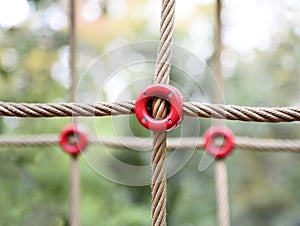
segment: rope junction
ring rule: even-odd
[[[116,102],[108,103],[104,102],[92,104],[72,103],[47,103],[43,104],[27,103],[14,103],[0,102],[0,116],[17,117],[66,117],[109,116],[134,114],[134,101],[126,101],[124,102]],[[272,108],[260,107],[253,107],[230,105],[213,104],[192,102],[185,102],[183,105],[183,112],[185,116],[196,117],[220,119],[235,120],[251,122],[268,122],[272,123],[300,121],[300,108],[294,107],[276,107]]]
[[[235,137],[234,143],[237,150],[255,151],[262,152],[289,152],[300,153],[300,140],[282,139],[265,139],[261,138],[239,137]],[[137,139],[133,137],[120,137],[116,138],[106,137],[90,136],[88,141],[90,145],[101,145],[113,148],[119,148],[132,150],[137,151],[141,151],[150,150],[152,146],[148,139],[141,138]],[[0,136],[0,147],[12,146],[16,147],[43,146],[55,146],[58,144],[59,140],[58,136],[53,134],[46,134],[42,135],[38,135]],[[168,138],[167,143],[167,147],[169,151],[177,150],[180,151],[196,149],[203,149],[204,142],[202,137],[181,137],[179,138]]]

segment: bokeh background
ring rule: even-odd
[[[300,106],[300,64],[300,2],[296,0],[224,0],[222,17],[224,49],[222,53],[222,60],[224,79],[224,103],[254,106]],[[0,100],[15,102],[66,102],[69,98],[68,88],[70,84],[68,64],[68,0],[11,0],[0,2]],[[155,56],[153,45],[144,45],[140,48],[129,43],[148,40],[158,40],[161,1],[139,0],[77,0],[78,44],[77,69],[81,84],[78,95],[80,101],[114,100],[119,98],[126,87],[126,95],[133,100],[140,87],[133,82],[141,76],[152,76],[154,66],[137,65],[124,68],[118,72],[113,82],[108,82],[111,78],[106,69],[113,63],[123,61],[125,54],[114,54],[112,61],[104,60],[92,71],[95,60],[125,45],[126,52],[145,60],[149,54]],[[27,148],[0,147],[0,225],[7,226],[63,226],[68,225],[70,158],[57,147]],[[229,182],[232,226],[300,226],[300,186],[299,155],[291,153],[263,153],[236,150],[228,159]],[[104,226],[131,226],[150,225],[151,219],[150,186],[128,186],[113,182],[91,168],[87,161],[88,156],[80,160],[82,177],[80,222],[85,226],[99,225]],[[203,151],[195,151],[185,166],[168,180],[168,224],[172,226],[211,226],[217,224],[216,216],[213,166],[202,172],[197,171]],[[174,43],[189,52],[192,56],[180,61],[183,66],[201,86],[210,75],[208,68],[214,69],[215,11],[215,0],[177,0]],[[31,134],[58,134],[64,125],[70,123],[70,119],[26,119],[2,117],[0,121],[0,133],[4,135]],[[236,135],[263,138],[300,139],[299,123],[262,124],[258,123],[226,122]],[[130,120],[102,118],[98,119],[80,119],[95,134],[117,137],[124,135],[149,137],[150,133],[141,128],[133,117],[126,117]],[[110,160],[98,154],[103,151],[126,163],[136,165],[149,165],[150,153],[141,153],[90,146],[86,153],[98,152],[96,164],[109,166]],[[171,68],[176,80],[192,100],[210,101],[211,95],[201,93],[195,84],[187,78],[185,83],[176,68]],[[186,119],[185,124],[193,129],[183,132],[175,131],[170,135],[201,136],[211,124],[211,120],[197,119]],[[195,121],[200,124],[200,129],[194,129]],[[208,84],[208,90],[214,88],[212,84]]]

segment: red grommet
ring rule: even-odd
[[[217,126],[219,127],[213,127],[208,130],[204,135],[204,147],[206,151],[213,156],[219,159],[224,158],[229,155],[232,151],[234,147],[234,136],[231,130],[225,127]],[[221,143],[224,143],[220,146],[215,145],[215,139],[219,137],[225,140]]]
[[[173,129],[181,123],[182,119],[183,109],[183,105],[184,99],[179,91],[175,88],[171,86],[167,85],[158,84],[154,84],[141,91],[136,100],[135,107],[135,114],[138,120],[141,124],[143,126],[149,130],[159,132],[168,131]],[[163,119],[155,119],[151,116],[149,114],[147,110],[147,105],[149,101],[150,101],[152,97],[158,97],[162,98],[166,100],[170,103],[170,109],[168,115]]]
[[[68,153],[74,156],[77,156],[80,152],[84,150],[88,144],[88,137],[87,133],[82,130],[79,130],[77,125],[73,124],[67,126],[61,131],[59,142],[61,147]],[[69,139],[71,138],[75,139],[72,141]]]

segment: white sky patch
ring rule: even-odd
[[[1,1],[0,2],[0,26],[3,27],[8,28],[19,25],[26,20],[29,16],[30,8],[28,3],[27,0],[9,0],[5,1],[3,0]]]

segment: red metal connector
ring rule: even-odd
[[[158,84],[154,84],[141,91],[136,100],[135,107],[135,113],[138,120],[143,126],[149,130],[159,132],[168,131],[173,129],[181,123],[183,116],[183,105],[184,99],[179,90],[171,86],[167,85]],[[151,104],[150,100],[153,100],[153,97],[159,97],[169,102],[170,106],[167,116],[163,119],[155,119],[151,116],[151,112],[148,111],[152,109],[152,106],[149,107],[149,103]]]
[[[204,136],[204,147],[207,152],[218,159],[227,157],[232,151],[234,147],[234,136],[232,132],[232,131],[225,127],[221,127],[220,126],[216,127],[212,127],[207,131],[206,132]],[[219,142],[217,142],[218,140],[217,139],[219,138]]]
[[[70,124],[63,129],[60,135],[60,137],[59,142],[61,147],[68,153],[74,156],[76,156],[87,147],[88,143],[88,134],[82,130],[79,130],[77,125],[74,124]]]

